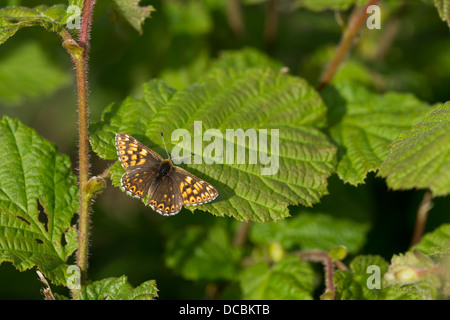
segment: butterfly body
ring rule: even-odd
[[[183,205],[199,205],[212,201],[218,196],[218,192],[213,186],[181,168],[174,165],[170,157],[168,159],[164,159],[157,153],[144,145],[128,134],[122,133],[117,133],[115,140],[118,157],[123,167],[126,171],[121,178],[121,188],[128,194],[137,198],[143,199],[147,196],[146,204],[159,213],[166,216],[175,215],[180,211]]]

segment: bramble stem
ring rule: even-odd
[[[89,174],[88,117],[89,112],[88,107],[88,82],[87,78],[88,70],[88,62],[90,43],[90,33],[94,7],[96,0],[85,0],[82,17],[80,34],[78,43],[79,51],[75,50],[77,54],[72,54],[76,71],[78,106],[79,157],[79,201],[78,242],[78,248],[76,256],[77,264],[80,269],[80,281],[81,287],[85,286],[87,276],[88,260],[89,228],[89,207],[90,201],[93,195],[88,188]],[[73,290],[72,294],[75,300],[79,297],[79,290]]]
[[[364,21],[367,14],[366,12],[368,7],[377,3],[380,0],[369,0],[364,7],[360,9],[359,7],[355,8],[351,16],[349,21],[348,26],[343,35],[340,43],[333,58],[322,75],[316,90],[320,91],[329,83],[330,83],[339,66],[347,54],[351,47],[353,43],[355,38],[358,34]]]

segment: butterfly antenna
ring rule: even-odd
[[[167,152],[168,158],[170,158],[172,161],[171,155],[169,153],[165,143],[163,132],[161,132],[161,136],[163,141],[164,147],[165,145],[166,154]]]
[[[191,155],[176,157],[178,158],[172,158],[172,160],[178,160],[184,158],[195,156],[195,153],[192,153]]]

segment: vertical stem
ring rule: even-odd
[[[421,203],[417,212],[416,221],[413,236],[411,242],[411,246],[412,246],[419,242],[424,230],[429,211],[432,207],[433,206],[432,199],[432,195],[430,191],[427,191],[424,195],[423,199]]]
[[[240,0],[228,0],[227,3],[227,18],[228,24],[233,32],[235,36],[240,37],[245,33],[245,26],[244,26],[242,10]]]
[[[86,187],[88,179],[89,170],[88,147],[87,136],[88,122],[87,90],[85,58],[80,58],[76,63],[77,90],[78,94],[78,120],[79,142],[79,210],[78,233],[77,263],[80,269],[81,275],[81,285],[83,286],[86,279],[88,245],[89,223],[89,204],[86,200]]]
[[[96,0],[85,0],[84,4],[80,34],[79,41],[79,45],[83,50],[82,54],[74,58],[76,72],[78,103],[78,120],[79,142],[79,210],[78,237],[77,264],[80,269],[80,282],[82,287],[85,285],[87,276],[88,260],[89,220],[89,206],[91,195],[87,188],[89,176],[89,158],[88,135],[88,83],[87,79],[88,69],[88,62],[90,43],[90,30],[92,21],[93,11]]]
[[[251,222],[241,222],[235,235],[233,239],[233,245],[237,247],[243,247],[247,239],[248,234],[251,224]]]
[[[266,43],[267,46],[270,47],[273,45],[276,40],[278,32],[278,15],[277,8],[278,4],[277,1],[279,0],[268,0],[266,6],[265,27],[264,32],[264,36]]]
[[[331,80],[336,72],[338,67],[344,58],[351,47],[363,23],[366,16],[366,12],[368,7],[377,3],[380,0],[369,0],[365,6],[361,10],[357,7],[353,12],[350,19],[348,27],[345,31],[343,35],[334,57],[322,75],[317,88],[318,91],[322,90]]]

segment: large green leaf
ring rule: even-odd
[[[382,165],[380,169],[379,175],[386,177],[389,187],[396,189],[426,188],[430,189],[435,196],[442,196],[450,194],[450,163],[448,160],[450,156],[450,102],[438,106],[418,123],[409,130],[401,133],[390,146],[390,153],[386,160]]]
[[[126,276],[122,276],[117,278],[108,278],[94,282],[84,287],[81,291],[80,300],[152,300],[156,298],[158,290],[156,286],[156,282],[153,280],[149,280],[134,288],[129,283]]]
[[[42,138],[34,131],[16,120],[5,117],[0,122],[1,149],[0,160],[0,262],[9,261],[20,271],[36,267],[48,278],[56,284],[65,284],[67,269],[66,260],[75,250],[77,245],[76,232],[75,228],[71,226],[71,220],[78,207],[77,196],[77,178],[72,174],[70,161],[67,156],[59,154],[55,146]]]
[[[197,207],[219,216],[232,216],[239,220],[274,221],[289,216],[288,205],[299,204],[310,206],[318,201],[327,191],[327,178],[333,172],[336,149],[319,129],[324,125],[326,109],[317,93],[302,79],[264,68],[236,69],[216,68],[204,77],[201,82],[190,86],[184,90],[176,91],[160,81],[154,80],[143,85],[143,99],[127,98],[123,103],[110,105],[102,116],[102,121],[92,125],[91,143],[94,151],[101,157],[107,159],[117,159],[113,140],[118,131],[129,133],[164,155],[160,133],[162,130],[168,138],[175,129],[186,129],[191,138],[183,141],[190,143],[194,140],[201,141],[200,130],[215,129],[225,138],[227,129],[253,130],[261,136],[261,129],[267,129],[268,150],[273,158],[272,164],[263,165],[257,158],[256,164],[231,164],[226,157],[226,143],[216,138],[223,145],[224,164],[191,164],[188,169],[193,173],[213,184],[219,190],[219,197],[211,203]],[[118,186],[123,170],[117,162],[111,169],[113,183]],[[244,148],[246,160],[250,154],[249,143],[238,142]],[[271,165],[274,174],[263,174],[263,170]],[[229,151],[236,161],[236,149],[234,143]],[[263,152],[263,148],[254,146],[252,150]],[[199,152],[189,149],[201,157],[203,148]],[[276,148],[277,136],[279,140],[278,156]],[[170,151],[173,144],[166,140]],[[203,161],[212,159],[206,155]],[[278,165],[275,160],[279,156]]]
[[[337,169],[337,173],[342,180],[353,185],[363,183],[367,173],[378,169],[382,162],[387,158],[389,151],[388,146],[401,132],[407,130],[424,116],[430,110],[428,105],[409,94],[389,92],[381,95],[370,91],[363,86],[350,81],[342,81],[323,90],[323,97],[330,109],[331,135],[340,147],[340,157]]]
[[[63,27],[67,17],[66,6],[61,4],[62,5],[55,5],[50,7],[44,6],[39,6],[34,8],[20,7],[6,7],[0,9],[0,45],[10,37],[14,35],[18,30],[24,27],[40,25],[41,26],[48,30],[57,32]]]

